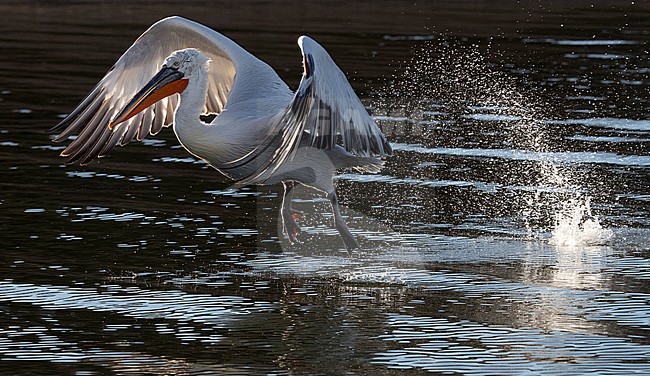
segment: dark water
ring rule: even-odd
[[[579,2],[560,3],[440,2],[436,6],[406,2],[337,2],[317,5],[300,2],[253,2],[204,5],[200,2],[6,2],[1,4],[0,43],[0,241],[0,374],[420,374],[650,374],[650,30],[650,8],[646,2]],[[293,204],[306,212],[300,245],[289,246],[277,233],[280,187],[229,188],[231,184],[180,148],[171,131],[113,152],[111,156],[88,166],[65,165],[57,155],[63,149],[44,132],[74,106],[141,32],[156,20],[173,13],[192,18],[226,34],[269,63],[295,88],[302,68],[296,38],[306,33],[323,43],[348,76],[390,138],[396,152],[380,175],[366,176],[343,170],[337,181],[348,222],[365,249],[348,255],[333,228],[327,202],[311,191],[299,192]]]

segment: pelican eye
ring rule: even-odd
[[[172,65],[175,69],[176,68],[180,67],[180,62],[178,61],[174,61]]]

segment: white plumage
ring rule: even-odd
[[[179,141],[187,150],[239,184],[273,184],[281,182],[286,186],[282,214],[285,233],[293,243],[300,229],[294,221],[300,213],[291,208],[291,192],[296,183],[301,183],[325,192],[331,200],[337,228],[348,248],[357,248],[358,244],[341,218],[332,179],[336,169],[351,167],[370,172],[378,172],[384,162],[380,158],[391,154],[390,146],[350,86],[345,76],[322,47],[309,37],[301,36],[298,41],[303,57],[304,73],[298,89],[293,93],[272,68],[223,35],[200,24],[178,17],[169,17],[154,24],[136,40],[88,95],[63,121],[51,130],[61,132],[54,141],[65,141],[70,135],[78,134],[62,153],[71,162],[87,163],[110,152],[116,145],[124,145],[134,139],[140,140],[172,124]],[[210,124],[200,121],[201,114],[218,114]]]

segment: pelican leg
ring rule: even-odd
[[[290,242],[293,243],[297,242],[297,235],[302,231],[295,221],[295,220],[303,216],[302,212],[292,208],[291,203],[293,195],[293,190],[296,184],[294,181],[283,181],[284,191],[283,200],[281,209],[284,233],[288,237]]]
[[[339,209],[338,200],[336,193],[337,192],[333,192],[327,195],[330,201],[332,206],[334,217],[334,221],[335,227],[338,231],[346,246],[348,250],[351,250],[360,248],[359,244],[351,233],[340,213]]]

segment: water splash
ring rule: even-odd
[[[592,213],[591,203],[592,199],[588,190],[576,176],[576,167],[563,165],[560,161],[550,160],[538,165],[538,175],[537,183],[543,188],[527,198],[527,208],[522,212],[530,238],[537,239],[545,239],[544,235],[550,232],[549,243],[561,247],[571,247],[604,244],[613,237],[613,231],[604,227],[600,222],[599,217]],[[536,221],[541,225],[537,229],[530,223]]]
[[[501,121],[503,128],[503,145],[507,145],[512,150],[523,150],[537,156],[521,168],[514,168],[499,178],[507,184],[530,187],[529,191],[521,191],[508,198],[510,205],[504,205],[502,216],[514,216],[521,219],[530,239],[545,241],[551,233],[550,243],[559,246],[569,246],[601,244],[612,238],[612,231],[604,228],[598,219],[591,211],[591,199],[585,181],[595,178],[583,172],[579,163],[567,163],[567,159],[560,160],[550,141],[554,135],[548,120],[564,103],[552,104],[547,93],[524,82],[501,70],[488,61],[478,45],[471,45],[445,40],[424,42],[410,62],[406,63],[402,73],[389,79],[377,106],[380,113],[396,119],[406,119],[412,124],[429,124],[427,115],[445,113],[454,124],[467,124],[467,119],[493,121]],[[488,44],[487,49],[490,56],[499,56],[499,51],[492,51]],[[416,128],[406,125],[399,130],[411,131]],[[420,130],[419,135],[426,136],[428,132]],[[400,138],[410,135],[396,134]]]
[[[554,228],[551,232],[551,238],[549,242],[557,246],[564,246],[571,247],[587,245],[600,245],[606,242],[612,238],[613,234],[612,230],[603,227],[600,223],[598,217],[592,214],[590,202],[592,198],[588,197],[584,200],[573,199],[564,203],[556,215]]]

